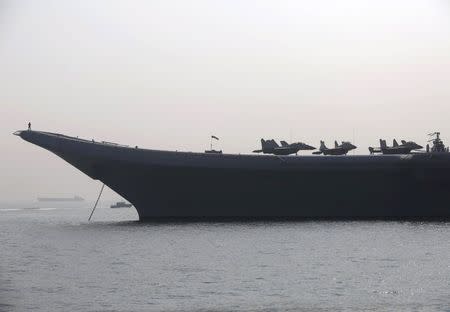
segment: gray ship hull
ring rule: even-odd
[[[52,133],[32,131],[22,131],[17,133],[25,140],[42,147],[56,154],[92,178],[101,181],[131,203],[136,209],[141,220],[157,220],[163,218],[270,218],[384,219],[430,219],[445,220],[450,219],[449,195],[450,187],[450,153],[431,154],[363,156],[264,156],[190,153],[137,149],[105,143],[98,143]]]

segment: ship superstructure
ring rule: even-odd
[[[433,146],[431,147],[431,151],[429,145],[427,145],[427,152],[436,153],[447,153],[449,152],[449,148],[445,146],[443,142],[440,138],[440,132],[435,132],[428,135],[433,138],[428,142],[432,142]]]

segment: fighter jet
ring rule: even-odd
[[[407,142],[404,140],[401,141],[402,144],[400,146],[398,143],[394,138],[393,142],[393,146],[391,147],[387,146],[386,141],[387,140],[384,140],[380,139],[380,146],[379,148],[369,147],[370,154],[380,153],[385,154],[409,154],[414,150],[418,150],[423,148],[423,147],[411,141]]]
[[[285,141],[281,141],[281,146],[277,144],[275,140],[267,140],[261,139],[261,143],[262,149],[253,151],[255,153],[260,153],[278,155],[286,155],[297,154],[301,150],[314,150],[315,148],[304,143],[299,142],[290,144]]]
[[[349,151],[357,148],[357,147],[349,142],[345,142],[344,140],[340,146],[335,140],[335,147],[333,148],[327,148],[324,142],[324,141],[319,142],[321,143],[319,151],[315,152],[313,152],[313,154],[318,155],[322,154],[325,155],[346,155]]]

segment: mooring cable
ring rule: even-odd
[[[91,213],[89,217],[88,221],[90,221],[95,210],[99,201],[105,186],[105,184],[103,184],[99,194],[97,200]]]

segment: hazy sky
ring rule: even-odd
[[[321,138],[331,145],[334,140],[355,139],[359,153],[367,153],[367,146],[377,144],[379,138],[410,139],[425,144],[427,132],[439,130],[450,145],[450,2],[446,0],[317,0],[313,1],[285,0],[117,1],[106,0],[40,1],[0,0],[0,200],[32,199],[40,195],[79,195],[93,199],[101,186],[53,155],[11,135],[13,131],[24,128],[29,120],[34,128],[152,148],[202,151],[209,145],[209,135],[214,134],[221,138],[219,147],[226,152],[248,152],[258,147],[260,137],[302,141],[316,146]]]

